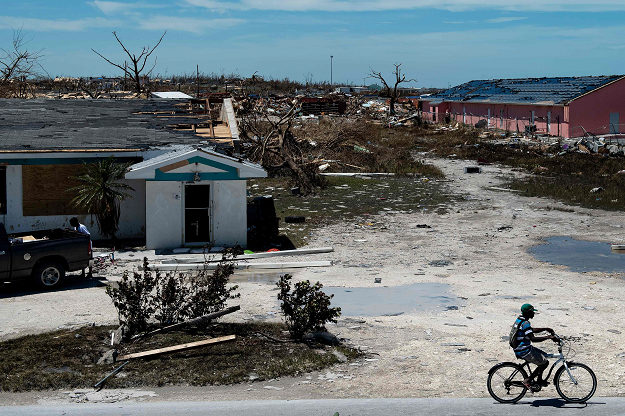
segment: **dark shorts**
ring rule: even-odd
[[[545,352],[537,348],[532,346],[532,347],[529,353],[522,357],[526,362],[538,365],[543,365],[548,363]]]

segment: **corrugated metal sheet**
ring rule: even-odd
[[[154,92],[150,93],[156,98],[169,99],[189,99],[194,98],[188,95],[178,91],[174,91],[170,92]]]
[[[623,77],[623,75],[605,76],[567,77],[504,79],[490,80],[475,80],[449,89],[430,97],[433,103],[439,104],[444,101],[463,102],[496,103],[530,104],[543,105],[565,104],[575,98]]]

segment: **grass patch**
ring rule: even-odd
[[[324,119],[320,121],[312,121],[301,123],[294,131],[300,143],[316,143],[305,148],[309,160],[327,160],[330,166],[326,172],[369,172],[407,174],[422,174],[428,177],[443,177],[442,172],[432,165],[423,164],[412,157],[412,153],[415,149],[414,135],[410,129],[391,129],[383,125],[359,120],[337,119]]]
[[[176,333],[156,335],[139,343],[120,348],[120,353],[137,352],[232,334],[237,335],[237,341],[162,356],[150,359],[134,359],[120,373],[106,381],[106,388],[151,387],[170,385],[219,385],[239,383],[249,380],[250,374],[254,374],[262,380],[314,371],[335,364],[339,361],[329,348],[312,347],[301,343],[277,343],[255,334],[259,332],[283,339],[282,331],[287,329],[283,324],[255,323],[251,324],[217,324],[194,333]],[[109,349],[110,333],[114,326],[84,327],[74,331],[64,330],[24,337],[0,343],[0,391],[16,392],[20,391],[56,389],[89,388],[121,364],[101,365],[95,364],[102,354]],[[335,347],[350,359],[356,358],[359,353],[349,348]]]
[[[306,223],[290,224],[280,221],[280,226],[296,247],[302,246],[317,227],[345,220],[374,225],[378,220],[372,217],[382,211],[420,212],[426,210],[433,212],[444,213],[448,205],[462,197],[448,193],[440,182],[424,177],[399,176],[368,179],[353,177],[328,177],[329,185],[324,189],[318,190],[317,194],[304,197],[290,194],[288,178],[269,178],[248,180],[248,191],[251,197],[273,194],[277,216],[283,220],[286,216],[306,216]]]

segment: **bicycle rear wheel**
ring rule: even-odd
[[[557,391],[560,396],[567,401],[575,403],[583,403],[590,399],[595,393],[597,385],[597,380],[593,371],[587,365],[576,363],[567,363],[570,373],[566,369],[564,365],[559,368],[554,377],[554,383]]]
[[[516,403],[524,396],[527,390],[522,381],[528,377],[524,369],[515,363],[508,362],[498,364],[492,368],[489,372],[487,383],[488,391],[493,398],[499,402],[504,403]]]

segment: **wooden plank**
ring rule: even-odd
[[[187,165],[189,164],[189,160],[184,160],[177,162],[160,168],[161,171],[165,173]]]
[[[231,132],[229,127],[224,125],[218,125],[213,128],[214,130],[214,137],[217,138],[231,138]]]
[[[73,206],[70,201],[77,194],[68,190],[81,184],[75,177],[85,172],[85,165],[22,165],[22,215],[27,216],[72,215],[81,215],[88,214],[88,210]]]
[[[172,346],[163,348],[125,355],[117,358],[121,361],[132,359],[139,358],[175,352],[211,345],[233,341],[236,339],[236,335],[230,335],[222,337],[213,338],[200,341]]]

